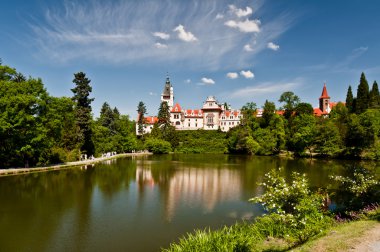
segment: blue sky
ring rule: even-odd
[[[143,101],[147,106],[148,114],[156,114],[167,71],[174,86],[175,100],[184,108],[199,109],[207,96],[214,95],[221,102],[230,103],[233,108],[239,108],[247,102],[256,102],[260,108],[266,99],[276,102],[283,91],[292,91],[304,101],[316,107],[325,81],[332,101],[344,101],[348,85],[352,85],[355,94],[361,72],[365,72],[370,85],[380,77],[380,2],[355,0],[317,1],[292,0],[284,1],[226,1],[222,0],[192,1],[145,1],[124,0],[116,1],[86,0],[82,1],[2,0],[0,11],[0,57],[5,65],[9,65],[28,76],[41,77],[50,95],[59,96],[71,96],[73,73],[83,71],[92,80],[93,112],[97,118],[101,105],[106,101],[134,119],[138,102]]]

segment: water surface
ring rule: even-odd
[[[91,166],[81,167],[65,170],[5,177],[0,177],[0,251],[159,251],[160,247],[165,247],[186,233],[198,228],[202,229],[207,228],[216,229],[226,224],[231,225],[237,221],[250,220],[264,211],[260,206],[249,203],[248,199],[262,193],[262,188],[256,185],[270,169],[282,167],[282,173],[289,178],[292,171],[307,173],[312,187],[327,187],[331,182],[327,177],[332,174],[344,174],[344,167],[353,162],[313,160],[290,160],[273,157],[255,157],[208,154],[159,155],[142,157],[129,157],[111,160]]]

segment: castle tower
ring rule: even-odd
[[[328,95],[326,85],[325,83],[324,85],[321,96],[320,95],[319,102],[319,106],[320,110],[324,113],[329,113],[331,109],[329,105],[330,103],[330,97]]]
[[[174,104],[174,93],[173,88],[170,82],[169,76],[167,76],[163,92],[161,95],[161,102],[166,101],[168,105],[170,110],[171,110]]]

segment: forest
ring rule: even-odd
[[[146,149],[154,153],[167,153],[171,152],[188,153],[230,153],[256,155],[275,155],[280,154],[309,157],[380,159],[380,96],[376,80],[370,89],[364,73],[361,74],[356,96],[353,96],[352,87],[348,88],[345,104],[340,103],[333,107],[329,115],[324,117],[314,117],[312,105],[301,101],[292,91],[285,92],[278,98],[283,107],[276,109],[275,102],[265,101],[262,117],[256,117],[257,105],[253,102],[248,102],[242,108],[243,117],[240,125],[227,132],[198,130],[194,131],[176,131],[170,123],[169,109],[167,103],[161,103],[158,112],[158,120],[150,134],[136,136],[136,126],[139,133],[143,132],[146,109],[144,103],[140,102],[137,107],[137,123],[126,115],[122,115],[116,107],[112,108],[107,102],[103,103],[99,117],[94,117],[92,112],[91,81],[83,72],[75,73],[73,79],[72,97],[54,97],[49,94],[40,78],[26,77],[15,69],[0,62],[0,167],[25,167],[46,165],[78,160],[82,154],[98,157],[103,153],[110,152],[124,153]],[[274,112],[279,109],[283,111],[283,116]]]

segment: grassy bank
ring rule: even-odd
[[[337,222],[327,218],[323,225],[319,225],[317,232],[305,241],[300,242],[292,229],[285,225],[280,225],[276,220],[269,216],[258,218],[254,223],[240,223],[214,231],[206,230],[199,230],[189,234],[185,237],[181,238],[179,242],[171,244],[169,248],[162,250],[167,252],[184,251],[289,251],[346,251],[353,248],[362,248],[363,246],[376,246],[375,242],[379,240],[377,229],[380,229],[380,209],[379,208],[362,216],[359,220],[347,222]]]

